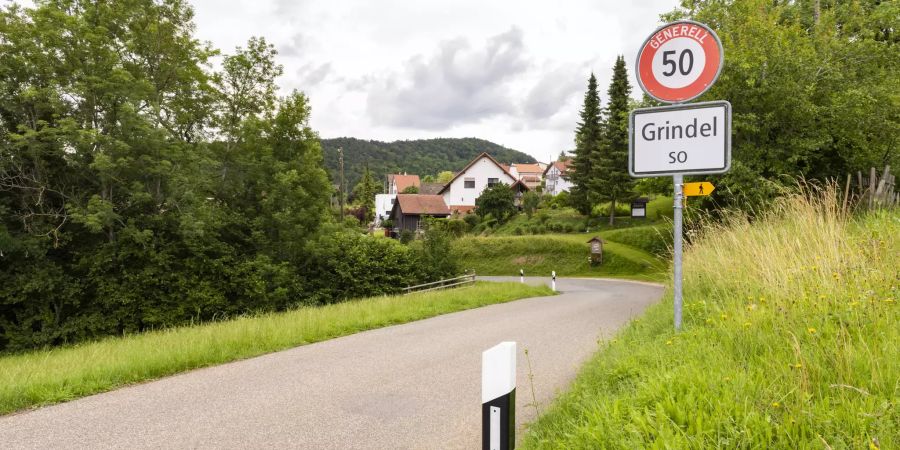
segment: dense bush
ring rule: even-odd
[[[379,239],[353,232],[339,232],[328,235],[323,235],[310,246],[310,257],[307,264],[303,265],[301,272],[307,281],[307,292],[311,293],[306,302],[314,304],[324,304],[351,298],[394,293],[398,292],[400,288],[417,283],[421,278],[417,262],[419,256],[413,249],[392,239]]]
[[[463,220],[467,223],[470,229],[474,229],[481,222],[481,218],[479,215],[470,213],[463,216]]]
[[[461,219],[446,219],[446,229],[448,233],[454,237],[460,237],[466,233],[469,229],[469,226],[467,222]]]
[[[253,312],[286,309],[298,304],[327,303],[350,297],[391,291],[428,275],[417,270],[420,254],[389,240],[362,237],[357,217],[330,226],[330,188],[317,135],[309,126],[311,110],[307,98],[297,91],[279,99],[275,80],[282,72],[273,47],[258,37],[220,59],[220,71],[212,72],[211,58],[218,52],[193,37],[192,9],[183,2],[138,1],[125,8],[114,2],[35,2],[36,6],[0,9],[0,195],[0,352],[54,345]]]

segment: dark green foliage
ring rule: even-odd
[[[207,68],[215,51],[193,37],[192,10],[181,1],[124,0],[120,2],[61,2],[38,1],[35,8],[7,7],[0,15],[0,351],[59,344],[180,324],[193,320],[212,320],[253,311],[282,310],[298,304],[317,304],[394,289],[421,274],[415,270],[417,256],[391,242],[340,233],[330,240],[329,213],[330,187],[317,134],[309,127],[309,100],[298,91],[279,99],[274,79],[282,73],[273,47],[258,37],[223,58],[220,73]]]
[[[572,163],[572,171],[569,177],[574,185],[570,192],[572,206],[584,215],[590,214],[592,204],[596,201],[596,192],[599,174],[597,165],[603,137],[603,127],[599,94],[598,94],[596,77],[591,73],[580,116],[580,121],[576,130],[575,142],[576,146]]]
[[[400,193],[405,194],[418,194],[419,192],[419,188],[415,186],[408,186]]]
[[[415,284],[421,280],[417,267],[420,256],[409,247],[391,239],[375,239],[360,233],[348,231],[335,233],[322,236],[311,247],[310,256],[300,273],[307,279],[317,303],[328,303],[348,299],[383,294],[397,293],[403,287]]]
[[[725,52],[725,63],[719,81],[698,100],[729,100],[733,106],[733,167],[727,175],[705,178],[717,185],[713,196],[697,201],[708,205],[758,206],[768,204],[781,187],[793,185],[798,177],[816,180],[836,178],[843,182],[848,173],[891,165],[894,175],[900,175],[900,106],[896,92],[900,82],[900,42],[896,31],[900,26],[900,3],[895,1],[829,2],[808,1],[786,2],[749,0],[737,2],[682,2],[683,8],[665,18],[686,17],[712,25],[722,40]]]
[[[448,221],[444,219],[427,219],[424,235],[421,241],[421,246],[417,248],[417,266],[421,274],[420,278],[424,281],[435,281],[459,274],[459,268],[451,246],[453,235]]]
[[[463,220],[468,224],[470,228],[474,228],[480,223],[481,219],[480,215],[474,214],[465,214],[467,215],[463,216]]]
[[[631,197],[631,192],[633,180],[628,171],[628,148],[629,144],[628,129],[630,107],[629,103],[631,90],[625,65],[624,57],[619,56],[614,66],[612,80],[608,90],[608,97],[609,101],[606,111],[606,120],[604,124],[604,135],[602,140],[601,149],[595,160],[597,170],[596,185],[595,189],[600,199],[610,201],[613,206],[609,213],[609,224],[614,225],[614,212],[617,201]]]
[[[361,206],[363,212],[362,216],[365,223],[369,223],[374,219],[375,211],[375,195],[382,192],[381,185],[373,179],[367,165],[366,164],[361,180],[355,187],[353,191],[354,201]]]
[[[510,217],[516,213],[515,198],[513,192],[507,184],[499,183],[485,189],[482,193],[476,200],[476,205],[475,212],[484,219],[488,215],[496,219],[499,223],[503,223]]]
[[[407,229],[403,229],[400,234],[399,239],[401,243],[406,244],[410,243],[411,242],[415,239],[415,234],[416,233],[411,230]]]
[[[387,174],[407,172],[411,174],[425,175],[438,174],[437,180],[447,179],[447,171],[452,178],[452,173],[460,170],[473,159],[483,152],[487,152],[502,163],[535,163],[535,159],[529,155],[485,140],[473,138],[445,138],[387,142],[349,138],[322,139],[326,167],[334,181],[338,177],[338,147],[344,148],[345,176],[350,184],[356,183],[362,176],[364,165],[368,163],[374,178],[383,183]]]

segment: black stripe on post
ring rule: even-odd
[[[482,404],[482,424],[484,432],[483,435],[483,450],[510,450],[515,448],[515,388],[511,392],[498,398]]]
[[[503,342],[482,353],[482,422],[483,450],[510,450],[515,448],[515,398],[516,376],[516,342]]]

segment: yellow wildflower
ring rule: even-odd
[[[772,402],[771,406],[775,408],[779,408],[780,407],[780,403],[778,402]]]
[[[672,345],[673,341],[672,343],[672,340],[667,340],[666,343],[666,345]]]
[[[811,334],[816,334],[817,330],[815,328],[811,327],[810,327],[806,330]]]

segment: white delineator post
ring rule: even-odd
[[[482,432],[483,450],[509,450],[515,448],[515,399],[516,377],[516,343],[507,341],[499,344],[483,352],[482,357]]]
[[[554,271],[552,271],[552,286],[551,286],[553,291],[556,292],[556,272]]]
[[[520,283],[524,283],[524,270],[522,269],[520,269]]]
[[[682,319],[682,257],[683,243],[682,238],[683,234],[682,230],[684,197],[683,196],[683,175],[677,174],[673,176],[674,192],[674,240],[673,244],[674,250],[673,260],[674,272],[673,289],[674,311],[674,324],[676,331],[681,329]]]

